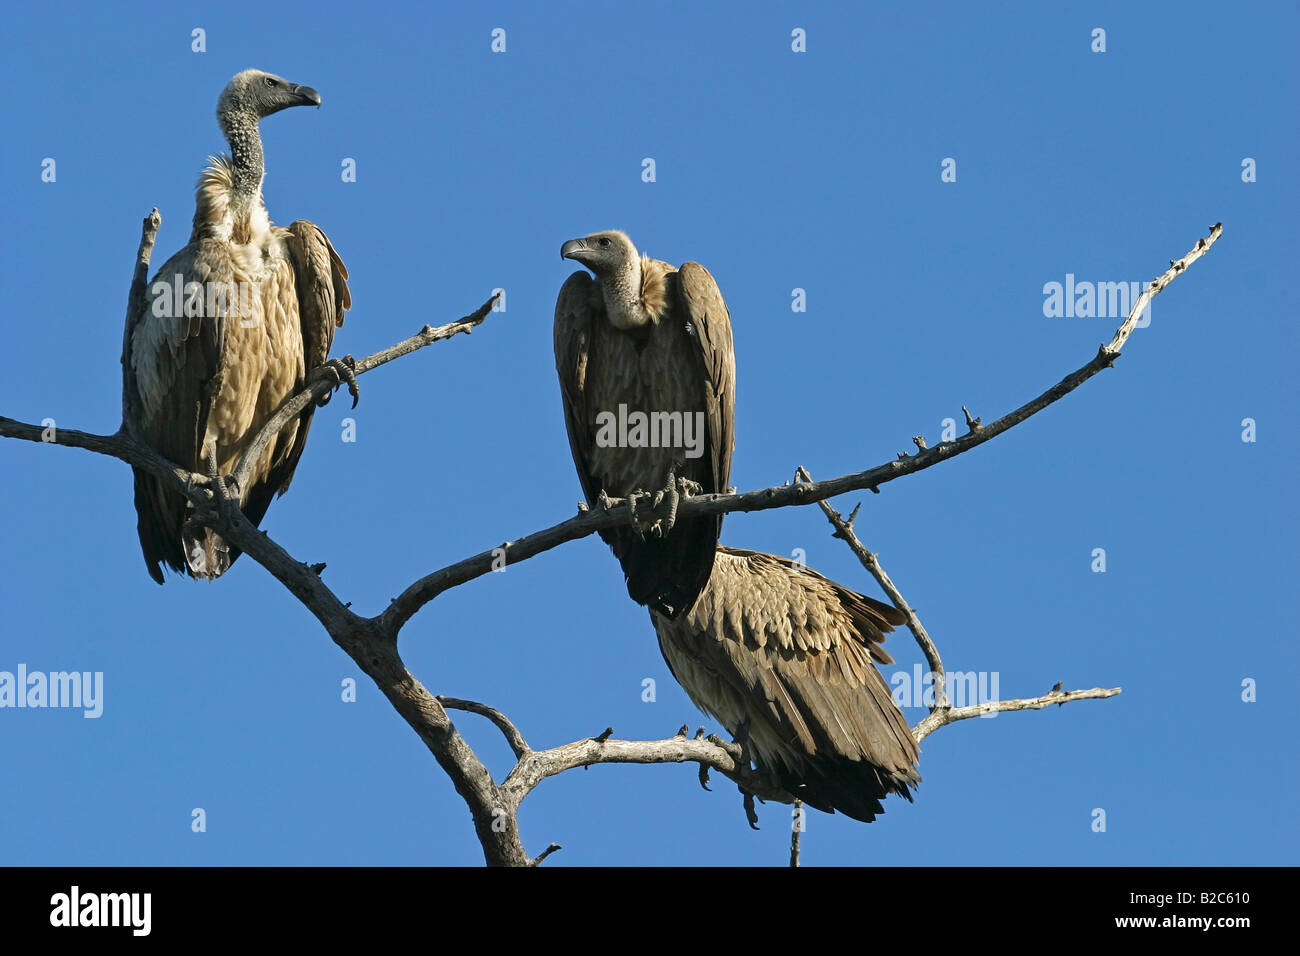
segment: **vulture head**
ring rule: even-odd
[[[561,249],[562,258],[572,259],[591,269],[598,279],[605,279],[627,271],[638,264],[639,255],[633,243],[625,233],[617,230],[611,230],[594,233],[582,238],[570,240],[564,243]]]
[[[595,275],[603,292],[608,318],[615,327],[625,331],[642,328],[659,319],[666,307],[663,265],[639,253],[629,237],[623,231],[607,230],[565,242],[560,250],[562,258],[573,259],[590,269]]]
[[[217,109],[218,118],[224,128],[231,126],[229,119],[238,116],[257,120],[290,107],[308,105],[321,106],[321,98],[317,91],[309,87],[294,84],[278,76],[254,69],[249,69],[236,74],[227,85],[220,96]]]

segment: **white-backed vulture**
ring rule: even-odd
[[[674,620],[650,611],[665,661],[695,704],[748,744],[756,765],[775,775],[789,793],[819,810],[840,812],[867,823],[882,811],[880,800],[892,792],[911,800],[909,788],[919,783],[917,745],[876,664],[894,663],[880,645],[887,633],[906,619],[896,608],[860,595],[782,557],[719,546],[710,580],[689,612]]]
[[[580,270],[569,277],[560,291],[555,311],[554,348],[571,451],[587,501],[594,507],[601,496],[637,498],[656,491],[657,518],[648,535],[642,526],[600,532],[621,562],[631,599],[673,618],[690,608],[710,576],[722,516],[674,521],[679,491],[726,492],[733,449],[735,368],[729,312],[716,283],[705,267],[689,261],[678,268],[640,254],[625,233],[608,230],[563,243],[561,255],[591,268],[595,279]]]
[[[159,268],[127,343],[128,426],[134,435],[180,467],[203,474],[212,462],[223,477],[233,471],[244,449],[285,398],[303,386],[308,371],[326,362],[334,333],[351,304],[345,266],[320,228],[303,219],[283,228],[271,225],[262,198],[264,167],[259,120],[288,107],[321,104],[318,92],[255,69],[236,74],[219,97],[216,116],[232,153],[213,158],[199,179],[192,233],[188,244]],[[135,469],[135,495],[140,543],[149,573],[161,585],[164,566],[205,580],[219,577],[240,553],[194,519],[194,507],[145,471]],[[313,409],[287,424],[253,467],[248,487],[238,489],[238,504],[253,523],[260,523],[274,495],[286,491],[304,447]]]

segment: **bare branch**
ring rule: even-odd
[[[673,737],[655,741],[631,741],[609,738],[602,741],[589,738],[543,751],[534,751],[522,757],[499,788],[515,808],[544,779],[575,768],[605,763],[626,763],[649,764],[694,762],[725,775],[737,783],[742,789],[764,800],[788,804],[794,800],[774,780],[737,760],[738,748],[732,748],[715,736],[700,738]]]
[[[511,826],[497,825],[505,803],[489,772],[451,722],[443,706],[407,669],[397,649],[396,632],[386,632],[374,622],[354,614],[308,565],[293,558],[265,533],[257,530],[238,509],[232,509],[212,523],[225,538],[263,566],[315,615],[335,642],[369,676],[430,750],[470,809],[476,831],[488,865],[525,866],[530,862],[510,813]]]
[[[236,486],[241,490],[247,487],[251,473],[269,445],[289,422],[302,414],[309,406],[318,402],[340,383],[328,366],[309,371],[308,381],[300,390],[287,398],[260,430],[244,451],[233,473]],[[359,376],[382,365],[432,344],[462,333],[468,334],[487,317],[500,295],[495,294],[472,313],[458,320],[436,328],[426,325],[416,335],[355,362],[353,371]]]
[[[439,695],[437,699],[444,707],[474,713],[487,718],[493,722],[503,734],[517,759],[533,752],[516,726],[500,711],[481,703]]]
[[[121,360],[124,374],[123,381],[122,414],[123,430],[127,430],[137,418],[134,412],[136,389],[134,368],[130,360],[132,335],[146,305],[146,287],[149,267],[157,233],[161,223],[161,215],[155,207],[143,220],[141,237],[128,296],[128,301],[124,325],[123,346]]]
[[[736,512],[750,512],[795,505],[807,505],[851,491],[868,489],[875,493],[882,484],[925,469],[983,444],[1059,400],[1103,369],[1111,366],[1150,300],[1209,249],[1222,233],[1222,223],[1214,225],[1209,235],[1143,292],[1109,344],[1101,346],[1093,359],[1032,400],[986,426],[966,414],[972,429],[967,435],[860,472],[818,482],[796,483],[737,494],[712,494],[693,496],[680,501],[678,519]],[[607,507],[582,508],[576,517],[505,544],[505,564],[516,563],[598,530],[630,524],[632,516],[625,499],[610,499]],[[400,594],[380,617],[387,627],[399,627],[439,593],[493,571],[498,552],[495,548],[464,559],[421,578]]]
[[[186,494],[187,484],[206,484],[206,477],[182,469],[168,461],[148,447],[138,443],[120,431],[111,435],[100,435],[67,428],[43,427],[0,416],[0,437],[14,438],[52,446],[79,448],[120,460],[130,465],[143,468],[163,479],[173,489]]]
[[[803,810],[803,802],[797,798],[794,802],[794,811],[795,817],[792,826],[792,831],[789,866],[794,869],[800,867],[800,846],[803,821],[801,817]]]
[[[878,561],[877,556],[866,548],[853,530],[852,517],[856,517],[857,506],[850,520],[846,521],[827,501],[823,500],[818,504],[836,529],[833,536],[845,541],[866,569],[878,582],[896,608],[905,613],[907,625],[927,660],[932,675],[934,694],[934,709],[943,709],[950,706],[946,690],[946,672],[937,646],[930,637],[915,611],[906,601]],[[813,478],[801,465],[796,472],[796,481],[811,482]]]
[[[1121,694],[1121,687],[1107,689],[1099,688],[1067,691],[1055,690],[1036,698],[990,701],[980,704],[943,710],[934,710],[913,728],[913,734],[918,743],[939,728],[958,721],[994,713],[1044,708],[1053,704],[1061,705],[1076,700],[1109,698]]]
[[[880,564],[877,556],[866,548],[853,530],[852,521],[846,521],[827,501],[819,504],[835,529],[833,536],[845,540],[863,565],[881,585],[895,606],[907,616],[907,625],[928,661],[934,692],[934,702],[929,715],[911,729],[918,744],[927,736],[941,727],[956,721],[998,712],[1042,708],[1054,703],[1060,705],[1074,700],[1107,698],[1121,694],[1121,688],[1081,690],[1062,692],[1060,682],[1048,694],[1038,698],[995,701],[959,708],[952,708],[946,690],[946,672],[937,647],[921,623],[917,614],[907,603]],[[809,473],[801,465],[796,474],[796,480],[811,481]]]
[[[547,848],[532,861],[531,866],[535,867],[539,865],[550,855],[554,852],[561,850],[563,847],[559,844],[552,842]]]

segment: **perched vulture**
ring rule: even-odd
[[[213,461],[221,476],[230,474],[244,449],[285,398],[303,385],[308,371],[326,362],[335,331],[351,304],[345,266],[320,228],[303,219],[284,227],[271,225],[262,198],[264,167],[259,120],[288,107],[321,104],[317,91],[257,70],[245,70],[231,79],[218,100],[217,117],[232,154],[213,158],[199,179],[190,243],[158,269],[143,310],[128,333],[124,357],[128,427],[134,435],[174,463],[193,472],[205,473]],[[221,576],[240,552],[194,520],[193,507],[146,472],[136,468],[134,484],[139,536],[148,573],[161,585],[164,566],[205,580]],[[287,490],[304,447],[313,409],[287,424],[253,467],[247,487],[237,489],[239,506],[253,523],[260,523],[274,494]]]
[[[909,789],[919,783],[917,745],[876,664],[894,663],[880,645],[886,633],[906,620],[898,609],[851,591],[802,566],[777,556],[719,546],[710,581],[690,611],[674,620],[650,611],[665,661],[695,704],[747,743],[757,766],[775,775],[789,793],[821,811],[838,811],[867,823],[882,811],[880,800],[892,792],[911,800]]]
[[[556,307],[554,341],[570,447],[588,503],[595,505],[602,495],[637,498],[656,490],[655,523],[600,532],[622,564],[631,598],[649,607],[665,661],[695,703],[746,742],[757,765],[775,775],[789,792],[816,808],[871,822],[889,792],[911,798],[909,788],[918,783],[916,742],[875,663],[893,663],[879,643],[904,617],[898,610],[849,590],[781,557],[718,546],[721,516],[674,521],[679,492],[727,491],[733,443],[735,369],[729,313],[713,278],[703,266],[688,262],[678,269],[640,254],[623,232],[607,231],[564,243],[560,254],[586,265],[596,276],[576,271],[563,285]]]
[[[674,521],[680,491],[711,493],[727,491],[733,447],[735,365],[728,308],[712,276],[703,266],[689,261],[678,268],[640,254],[625,233],[608,230],[563,243],[561,257],[578,260],[596,275],[576,271],[562,286],[555,309],[554,344],[570,446],[587,501],[595,507],[601,496],[635,498],[638,506],[654,491],[656,520],[648,525],[600,532],[622,565],[631,599],[673,619],[690,608],[710,577],[722,516]]]

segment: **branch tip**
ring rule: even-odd
[[[535,867],[541,864],[549,855],[564,848],[560,844],[552,842],[546,849],[533,860],[531,865]]]

